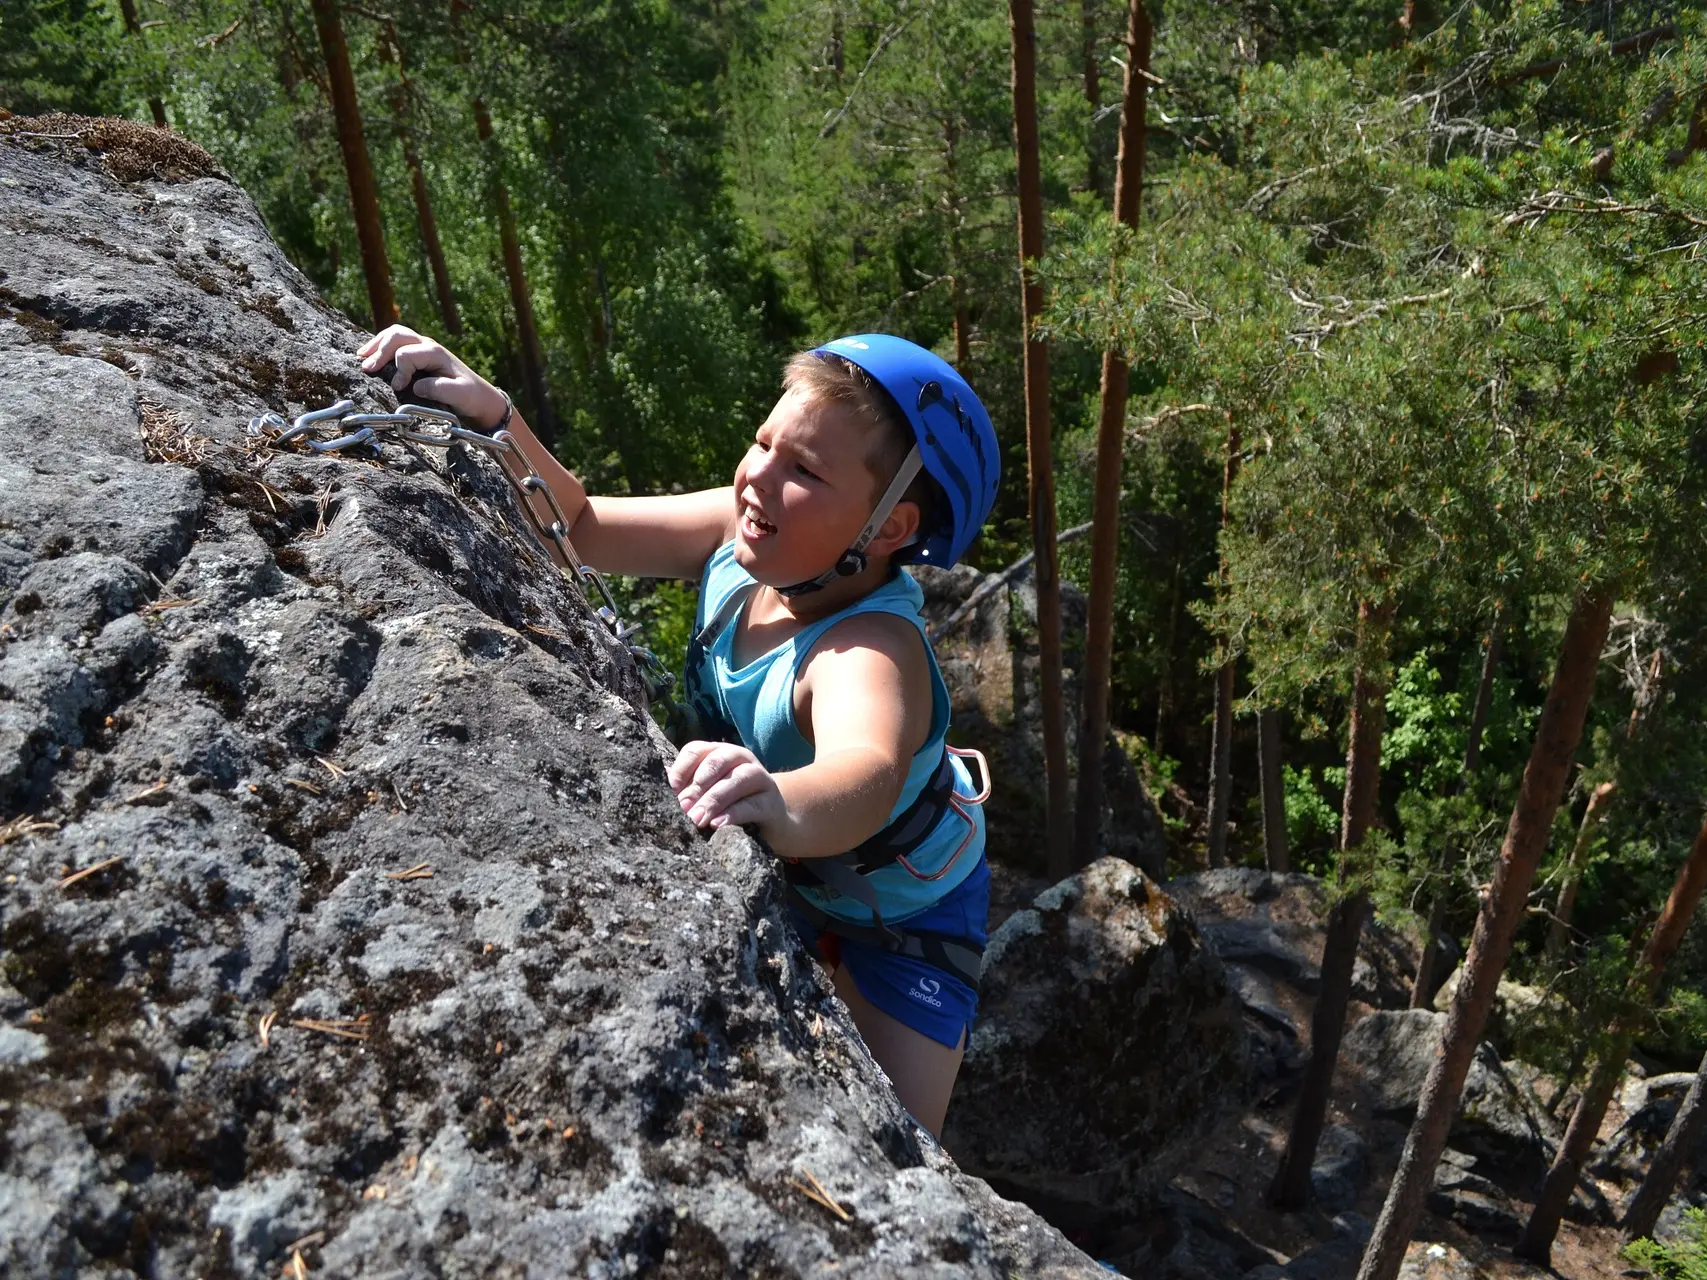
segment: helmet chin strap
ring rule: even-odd
[[[852,544],[839,558],[834,566],[814,578],[777,589],[782,596],[790,599],[815,592],[837,579],[856,575],[866,568],[868,560],[864,550],[875,537],[923,466],[920,449],[915,445],[883,494]]]

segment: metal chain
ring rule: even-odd
[[[404,403],[394,412],[355,412],[354,402],[347,399],[300,415],[292,422],[271,411],[251,417],[247,432],[276,448],[299,442],[317,454],[335,453],[362,445],[377,447],[384,439],[397,438],[428,447],[447,449],[458,442],[475,447],[494,459],[517,497],[518,504],[544,543],[558,551],[564,573],[614,636],[634,657],[651,701],[669,706],[675,678],[656,655],[636,639],[640,628],[622,623],[615,599],[600,572],[582,562],[568,536],[569,521],[547,482],[532,468],[514,435],[506,429],[489,435],[463,427],[460,417],[448,409]],[[536,495],[543,499],[552,514],[549,524],[541,519],[529,497]]]

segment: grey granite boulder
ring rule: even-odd
[[[738,831],[703,841],[678,813],[632,662],[527,538],[507,488],[484,460],[390,447],[342,458],[254,448],[241,424],[263,407],[293,413],[345,394],[374,409],[394,401],[353,359],[359,335],[280,257],[244,194],[216,175],[170,183],[128,164],[123,181],[79,142],[0,132],[0,1015],[0,1274],[276,1275],[297,1254],[323,1275],[1099,1275],[1090,1262],[1040,1219],[962,1172],[910,1123],[785,922],[772,860]]]
[[[1247,1100],[1246,1042],[1238,1005],[1228,992],[1219,962],[1206,951],[1189,917],[1141,870],[1106,857],[1041,894],[1030,908],[1012,915],[993,936],[985,959],[980,1021],[973,1032],[944,1139],[962,1165],[1037,1205],[1056,1206],[1055,1220],[1093,1218],[1130,1211],[1146,1192],[1162,1186],[1193,1140]]]
[[[1470,1067],[1451,1135],[1453,1145],[1520,1179],[1544,1173],[1558,1139],[1546,1117],[1509,1075],[1491,1045],[1480,1045]],[[1422,1087],[1438,1051],[1447,1015],[1425,1010],[1382,1010],[1368,1014],[1347,1032],[1341,1049],[1340,1070],[1354,1074],[1371,1097],[1377,1113],[1404,1119],[1413,1118]]]
[[[1166,883],[1167,893],[1192,914],[1207,947],[1223,961],[1231,987],[1243,1007],[1251,1040],[1253,1084],[1268,1096],[1280,1096],[1302,1073],[1315,994],[1319,989],[1323,926],[1327,913],[1327,891],[1321,879],[1302,873],[1277,874],[1254,868],[1228,868],[1182,875]],[[1361,934],[1353,981],[1353,998],[1360,1003],[1389,1008],[1405,1006],[1414,962],[1411,947],[1400,934],[1371,919]]]

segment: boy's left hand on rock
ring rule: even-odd
[[[726,825],[765,824],[785,817],[785,805],[774,778],[748,749],[728,743],[696,741],[685,744],[668,770],[669,781],[688,817],[699,827],[719,828]]]

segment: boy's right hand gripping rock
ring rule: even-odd
[[[403,325],[392,325],[367,341],[358,350],[364,371],[378,375],[391,366],[396,370],[390,380],[395,391],[441,404],[460,415],[469,426],[482,430],[493,430],[504,418],[508,405],[505,395],[466,365],[441,344]]]

